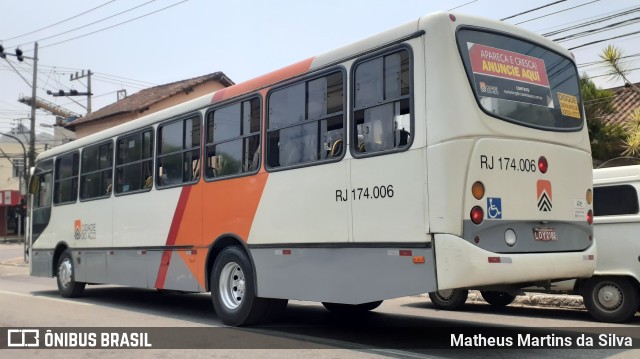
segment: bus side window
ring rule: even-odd
[[[55,161],[54,201],[54,204],[65,204],[75,202],[78,196],[78,184],[79,162],[79,152],[75,152],[59,156]]]
[[[268,98],[269,113],[267,141],[267,165],[272,168],[292,166],[326,160],[337,160],[341,158],[343,153],[344,113],[344,76],[342,71],[337,71],[327,75],[300,82],[272,91]]]
[[[209,179],[239,175],[259,170],[260,161],[261,101],[256,97],[221,107],[209,112],[207,116],[206,154],[206,164],[205,177]]]
[[[196,182],[199,176],[201,120],[199,116],[193,116],[185,119],[176,120],[158,127],[158,146],[156,166],[156,176],[157,186],[161,187],[178,185]],[[153,181],[150,173],[144,182],[144,188],[152,188]]]
[[[116,150],[115,183],[115,193],[120,194],[146,190],[150,190],[145,185],[149,177],[152,177],[153,149],[153,131],[149,129],[122,137],[117,140]]]
[[[353,121],[354,131],[353,151],[361,153],[372,153],[404,148],[410,143],[412,134],[410,115],[410,59],[408,50],[400,50],[390,54],[386,54],[357,64],[355,68],[354,83],[355,92]]]

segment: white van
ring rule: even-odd
[[[546,283],[546,292],[570,292],[582,295],[588,312],[598,321],[609,322],[622,322],[630,320],[640,308],[640,207],[639,203],[640,181],[640,165],[597,169],[593,170],[594,192],[594,237],[597,242],[596,269],[592,278]],[[468,292],[465,288],[429,293],[432,303],[440,309],[454,310],[460,308],[466,300]],[[515,288],[510,292],[487,290],[481,290],[482,297],[495,308],[509,305],[522,290]],[[525,288],[526,291],[540,291],[542,287]]]
[[[610,322],[621,322],[631,319],[640,308],[640,208],[639,203],[640,181],[640,165],[597,169],[593,170],[594,184],[594,236],[598,244],[597,265],[593,278],[578,281],[574,289],[583,296],[584,303],[589,312],[596,320]]]

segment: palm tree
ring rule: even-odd
[[[624,141],[625,145],[625,149],[622,154],[624,155],[635,156],[640,154],[640,107],[635,109],[629,117],[629,121],[625,125],[628,134],[626,140]]]
[[[623,50],[612,45],[610,45],[603,49],[603,53],[599,55],[609,67],[609,71],[608,76],[615,80],[622,79],[626,84],[630,85],[633,90],[640,94],[640,88],[631,83],[627,76],[631,71],[627,65],[622,63],[621,60],[624,56]]]
[[[631,71],[628,66],[622,63],[621,60],[624,56],[622,49],[610,45],[605,48],[600,56],[609,67],[609,71],[608,75],[615,80],[622,79],[627,87],[628,86],[640,96],[640,88],[631,83],[627,76]],[[624,126],[627,131],[627,137],[624,143],[625,150],[623,151],[623,155],[635,156],[640,154],[640,108],[636,108],[629,117],[629,121]]]

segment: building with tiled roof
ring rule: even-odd
[[[619,125],[623,126],[629,120],[631,115],[636,108],[640,108],[640,93],[636,90],[640,88],[640,83],[634,84],[635,88],[628,84],[624,86],[608,89],[613,92],[612,106],[616,112],[600,117],[603,123],[611,125]]]
[[[89,114],[69,123],[64,127],[76,131],[76,137],[80,138],[94,133],[147,115],[204,95],[235,84],[223,73],[219,71],[214,73],[145,89]]]

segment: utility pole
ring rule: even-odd
[[[87,77],[87,92],[85,93],[79,93],[76,95],[86,95],[87,97],[87,113],[91,113],[91,98],[92,94],[91,89],[91,77],[92,73],[90,69],[89,69],[87,74],[85,76],[85,73],[83,69],[80,75],[76,71],[75,76],[72,73],[70,76],[70,81],[82,79],[81,78]]]
[[[34,100],[31,105],[30,131],[29,144],[29,161],[28,168],[32,168],[35,164],[35,160],[36,156],[35,151],[35,135],[36,105]],[[33,100],[37,98],[37,72],[38,50],[38,44],[36,41],[34,44],[33,69],[32,96]]]

